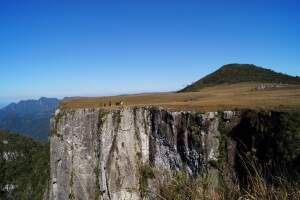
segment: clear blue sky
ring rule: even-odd
[[[295,0],[269,1],[263,0],[218,1],[214,0],[198,1],[155,0],[119,1],[109,0],[103,1],[79,0],[0,0],[0,104],[18,100],[43,96],[58,97],[80,95],[84,96],[113,94],[150,91],[165,91],[176,90],[227,63],[251,63],[294,75],[300,75],[300,3]]]

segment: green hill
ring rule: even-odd
[[[300,77],[295,77],[291,76],[281,73],[275,72],[269,69],[264,68],[249,64],[229,64],[221,67],[221,68],[188,86],[180,91],[178,92],[193,92],[205,87],[218,85],[219,84],[231,84],[245,82],[250,82],[271,83],[294,84],[300,84]]]
[[[13,200],[19,199],[26,200],[39,200],[43,199],[43,195],[47,188],[49,177],[49,144],[45,144],[35,141],[30,138],[26,137],[6,131],[0,129],[0,199]]]

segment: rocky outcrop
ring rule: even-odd
[[[205,113],[185,112],[172,112],[162,108],[148,107],[121,107],[108,110],[100,108],[57,110],[51,121],[52,126],[50,141],[51,161],[50,200],[79,199],[91,200],[96,199],[124,200],[129,199],[141,199],[140,188],[140,167],[147,164],[158,169],[167,170],[181,170],[192,176],[196,176],[213,171],[215,164],[220,159],[220,126],[232,124],[232,118],[238,118],[239,113],[229,111],[225,112],[209,112]]]

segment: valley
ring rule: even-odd
[[[0,125],[12,125],[7,128],[18,128],[20,134],[29,133],[34,138],[38,132],[38,139],[48,133],[49,144],[44,144],[4,130],[0,131],[0,158],[2,170],[2,177],[0,197],[11,199],[18,198],[44,200],[84,199],[127,200],[154,199],[173,200],[190,199],[195,200],[213,198],[217,200],[248,198],[249,193],[257,199],[299,199],[300,195],[298,185],[300,150],[300,85],[296,83],[299,77],[292,77],[251,65],[226,65],[184,89],[173,92],[162,92],[100,97],[72,97],[61,100],[42,98],[38,100],[21,101],[17,104],[11,104],[0,111]],[[240,73],[240,78],[228,76],[233,72]],[[34,132],[33,128],[39,124],[43,125]],[[252,76],[260,78],[250,82]],[[267,77],[277,77],[271,80]]]

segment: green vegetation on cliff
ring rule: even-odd
[[[183,171],[170,171],[158,169],[149,165],[143,166],[140,181],[140,188],[144,195],[148,197],[156,197],[156,199],[171,200],[179,200],[183,199],[196,200],[239,200],[243,199],[276,200],[300,200],[300,113],[295,111],[287,111],[283,112],[279,111],[261,110],[243,110],[240,117],[228,119],[222,118],[219,126],[220,136],[220,153],[218,161],[209,163],[210,173],[204,173],[195,177]],[[147,189],[148,180],[152,185],[152,190]]]
[[[41,200],[47,188],[49,177],[49,144],[43,144],[26,137],[6,131],[0,130],[0,199],[4,199]]]
[[[247,111],[242,118],[241,122],[232,132],[232,136],[237,142],[237,148],[243,158],[249,159],[249,156],[264,167],[268,168],[269,173],[275,176],[279,176],[283,175],[298,180],[300,172],[300,113],[292,111],[288,112],[272,111]],[[241,168],[240,174],[243,176],[245,168]],[[241,164],[236,165],[243,165],[244,161],[242,159]],[[265,174],[265,176],[269,176],[269,174]],[[244,178],[246,177],[239,177]]]
[[[300,77],[295,77],[280,73],[275,72],[269,69],[264,68],[249,64],[229,64],[223,66],[216,71],[193,83],[180,91],[181,92],[194,92],[205,87],[218,85],[221,84],[231,84],[245,82],[271,83],[294,84],[300,84]]]

